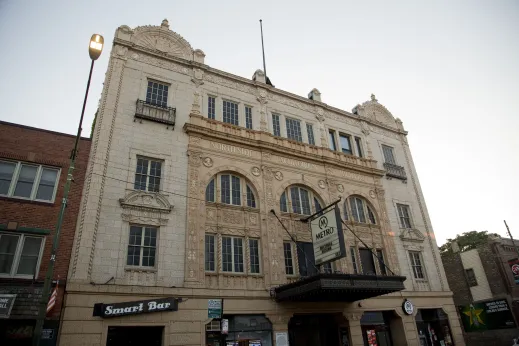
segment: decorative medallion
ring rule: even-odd
[[[344,186],[342,184],[338,184],[337,186],[337,190],[341,193],[345,192],[344,191]]]
[[[318,186],[323,189],[326,187],[326,184],[324,180],[319,180],[318,182]]]
[[[408,315],[412,315],[414,312],[414,306],[412,302],[406,299],[405,299],[402,305],[402,308],[405,314],[406,313]]]
[[[207,157],[203,159],[203,165],[207,167],[212,167],[213,165],[213,160],[209,157]]]
[[[251,168],[251,172],[254,176],[258,176],[262,173],[261,172],[260,168],[259,168],[255,166]]]
[[[374,199],[376,198],[376,194],[375,191],[371,190],[369,192],[369,196]]]
[[[282,172],[278,171],[277,171],[275,172],[274,173],[274,177],[278,180],[280,181],[283,180],[283,176]]]

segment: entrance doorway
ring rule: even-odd
[[[296,315],[292,317],[289,323],[289,339],[290,345],[305,346],[332,346],[339,345],[339,331],[338,324],[334,316],[330,314],[323,314],[321,315]]]
[[[135,326],[125,326],[121,327],[108,327],[107,346],[128,346],[132,345],[137,346],[143,345],[156,346],[162,346],[163,335],[164,327],[160,326],[145,327]]]
[[[392,346],[392,340],[391,336],[389,318],[390,320],[390,312],[374,311],[365,312],[361,320],[361,325],[364,342],[364,346]]]

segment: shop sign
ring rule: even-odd
[[[315,261],[315,265],[322,265],[329,262],[334,261],[345,256],[345,252],[344,237],[341,223],[337,220],[341,220],[338,206],[335,203],[335,206],[323,214],[315,218],[311,222],[311,228]]]
[[[50,340],[54,338],[54,329],[43,329],[41,335],[41,339],[46,339]]]
[[[221,299],[209,299],[208,302],[208,318],[213,318],[220,319],[222,316],[222,310],[223,300]]]
[[[516,285],[519,285],[519,259],[515,258],[508,261],[511,271],[513,275],[514,279]]]
[[[137,301],[118,303],[107,304],[101,303],[95,304],[94,307],[93,316],[99,316],[105,318],[116,317],[136,314],[157,312],[170,311],[178,311],[178,300],[175,298],[163,298],[161,299],[157,299],[141,301]]]
[[[222,319],[221,322],[221,333],[224,334],[228,334],[229,327],[229,323],[228,319]]]
[[[10,314],[16,298],[16,294],[0,294],[0,318],[9,318]]]
[[[464,306],[459,306],[460,314],[465,331],[467,332],[512,328],[516,327],[510,308],[506,299],[499,299],[501,300],[496,300],[472,304]]]
[[[408,315],[412,315],[414,312],[414,306],[410,300],[405,299],[402,305],[402,308],[404,312]]]
[[[286,332],[276,332],[275,334],[276,346],[288,346],[288,333]]]

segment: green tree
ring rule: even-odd
[[[477,248],[480,245],[486,243],[490,235],[500,236],[496,234],[489,234],[488,231],[470,231],[459,234],[453,239],[449,238],[439,249],[442,254],[452,252],[452,245],[455,241],[457,243],[461,252],[462,252]]]

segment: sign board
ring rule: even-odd
[[[16,298],[16,294],[0,294],[0,318],[9,318],[10,314]]]
[[[222,316],[222,299],[209,299],[208,302],[208,318],[213,318],[220,319]]]
[[[346,254],[340,214],[338,207],[336,203],[335,207],[330,209],[314,219],[310,222],[312,237],[315,260],[315,265],[321,265],[336,260],[345,256]]]
[[[511,271],[513,275],[514,279],[516,285],[519,285],[519,259],[515,258],[508,261]]]
[[[288,337],[288,332],[276,332],[275,334],[276,346],[289,346]]]
[[[229,323],[228,319],[222,319],[221,322],[221,333],[224,334],[228,334],[229,327]]]
[[[464,306],[459,306],[459,311],[464,328],[466,332],[511,328],[515,328],[516,326],[510,309],[506,299],[499,299],[501,300],[496,300],[472,304]]]
[[[50,340],[54,338],[54,329],[42,329],[41,338],[41,339],[45,339]]]
[[[402,308],[404,312],[408,315],[412,315],[414,312],[414,306],[410,300],[405,299],[402,305]]]
[[[105,318],[116,317],[136,314],[157,312],[170,311],[178,311],[178,302],[176,298],[169,298],[165,298],[141,301],[137,301],[118,303],[107,304],[101,303],[95,304],[94,307],[93,316],[99,316]]]

